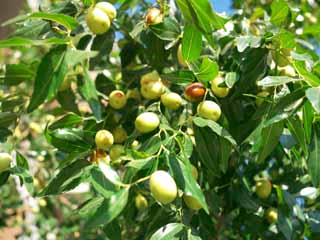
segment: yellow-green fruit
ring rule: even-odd
[[[150,8],[147,13],[145,17],[145,23],[148,25],[152,25],[161,23],[163,20],[163,14],[160,9],[156,8],[152,7],[154,8]]]
[[[219,105],[212,101],[207,100],[200,103],[197,108],[197,112],[200,117],[201,117],[215,121],[216,121],[220,118],[221,114],[221,110],[219,106]]]
[[[160,81],[156,81],[154,82],[150,82],[141,86],[141,93],[144,98],[149,99],[158,99],[163,93],[165,89],[163,83]]]
[[[182,47],[181,43],[178,47],[177,54],[177,58],[180,65],[184,67],[187,67],[188,65],[182,54]]]
[[[110,20],[108,16],[105,12],[100,9],[95,7],[91,7],[88,11],[86,17],[86,21],[89,28],[91,32],[92,32],[95,34],[102,34],[106,32],[107,32],[110,27]]]
[[[280,67],[279,70],[280,70],[280,74],[286,76],[293,77],[297,75],[295,70],[292,66],[288,65],[284,67]]]
[[[174,180],[167,172],[160,170],[153,173],[150,178],[150,189],[153,196],[157,201],[163,204],[167,204],[173,201],[174,201],[177,196],[177,188],[176,184]]]
[[[109,155],[112,161],[114,161],[120,158],[120,157],[124,152],[124,146],[117,144],[115,145],[113,145],[110,150],[109,153]]]
[[[182,104],[182,99],[180,95],[176,93],[172,92],[168,93],[166,93],[162,95],[161,96],[161,101],[164,106],[169,109],[174,110],[178,109]]]
[[[201,209],[202,207],[198,200],[195,198],[189,195],[184,194],[183,197],[183,199],[185,203],[188,207],[189,208],[193,210],[197,210],[196,211]]]
[[[227,87],[220,87],[218,86],[224,82],[224,78],[220,76],[218,76],[218,77],[211,81],[211,88],[215,96],[222,98],[226,97],[229,93],[229,90],[231,90]]]
[[[264,199],[268,198],[271,193],[272,189],[272,185],[270,181],[266,179],[261,179],[256,182],[256,193],[259,198]]]
[[[198,178],[198,172],[197,168],[193,165],[191,165],[192,169],[191,168],[192,172],[192,175],[195,180],[199,179]]]
[[[10,166],[12,159],[11,155],[10,155],[7,153],[0,153],[0,172],[2,172],[8,169],[9,167],[10,169]]]
[[[107,2],[100,2],[96,4],[95,7],[100,9],[109,17],[110,21],[113,21],[115,18],[117,14],[117,12],[115,8],[111,3]]]
[[[115,109],[119,109],[123,108],[126,104],[127,102],[127,98],[124,92],[119,90],[115,90],[111,92],[109,96],[109,103],[111,107]]]
[[[134,140],[131,145],[132,148],[134,149],[138,149],[139,145],[139,141],[135,140]]]
[[[290,64],[289,59],[290,51],[286,49],[283,49],[279,50],[275,50],[271,51],[272,57],[272,58],[276,63],[279,67],[284,67]]]
[[[275,208],[270,208],[266,211],[265,216],[267,220],[270,224],[276,223],[278,219],[278,210]]]
[[[271,94],[267,91],[261,91],[263,92],[259,92],[257,95],[258,98],[256,98],[256,105],[259,106],[266,100],[263,99],[267,97]]]
[[[146,112],[141,114],[136,118],[135,122],[135,126],[137,130],[141,133],[148,133],[153,131],[159,126],[160,122],[158,115],[154,113],[150,112]]]
[[[144,209],[148,207],[148,202],[147,200],[143,195],[139,194],[135,197],[135,204],[136,208],[140,210]]]
[[[104,150],[108,149],[114,142],[114,139],[112,133],[106,130],[101,130],[97,132],[95,137],[95,141],[97,148]]]
[[[143,75],[140,80],[140,84],[141,86],[151,83],[149,82],[154,82],[162,80],[161,79],[157,71],[153,71]]]
[[[125,129],[121,127],[116,127],[118,128],[113,129],[112,134],[114,138],[114,143],[121,143],[125,142],[128,136],[126,131]]]

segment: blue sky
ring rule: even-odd
[[[220,12],[224,12],[231,13],[231,0],[211,0],[212,3],[214,7],[215,11]]]

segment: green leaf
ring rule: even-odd
[[[281,76],[268,76],[257,82],[258,86],[267,87],[282,86],[280,85],[286,84],[292,82],[302,81],[300,80],[302,79],[291,78],[293,77]]]
[[[93,144],[93,132],[86,131],[78,129],[74,129],[63,128],[59,129],[56,129],[52,131],[51,131],[47,129],[45,131],[46,140],[61,151],[69,153],[74,152],[80,152],[78,153],[84,152],[92,148]]]
[[[235,72],[228,72],[225,76],[225,82],[227,86],[227,87],[232,88],[234,84],[238,81],[238,77],[239,77],[237,73]]]
[[[164,226],[163,226],[159,229],[151,236],[150,240],[177,240],[181,239],[183,231],[184,231],[185,227],[183,224],[179,223],[170,223]]]
[[[294,64],[294,66],[296,70],[299,74],[304,80],[306,83],[313,87],[317,87],[320,86],[320,79],[315,75],[308,71],[305,66],[305,62],[303,61],[295,61]]]
[[[119,186],[123,185],[117,172],[106,163],[104,162],[106,161],[99,161],[99,167],[101,171],[107,180],[108,180],[112,183]]]
[[[244,52],[245,49],[249,47],[252,48],[256,48],[260,47],[261,38],[256,36],[248,35],[244,36],[240,36],[236,38],[237,51],[238,50],[240,52]]]
[[[35,74],[30,68],[31,67],[23,64],[8,64],[7,66],[6,64],[6,69],[4,79],[4,84],[8,86],[12,86],[17,85],[23,82],[27,82],[34,78]]]
[[[286,1],[282,0],[274,0],[271,5],[271,10],[272,14],[271,15],[271,23],[273,23],[275,25],[281,25],[281,24],[286,18],[289,12],[289,7]]]
[[[194,117],[193,120],[194,124],[199,127],[209,127],[213,132],[229,141],[233,146],[237,146],[237,144],[233,137],[228,133],[229,132],[217,123],[213,121],[201,118],[202,117]]]
[[[93,81],[91,79],[87,70],[86,69],[84,75],[83,79],[83,83],[80,87],[80,91],[83,96],[88,102],[93,113],[95,117],[98,121],[101,120],[102,115],[101,110],[102,112],[101,105],[98,98],[98,94]]]
[[[24,156],[20,153],[17,150],[16,153],[16,158],[17,166],[23,168],[27,170],[29,170],[29,166],[28,162]]]
[[[127,203],[128,200],[129,190],[128,188],[124,188],[110,197],[109,199],[105,199],[101,204],[102,205],[92,205],[90,216],[87,221],[85,226],[83,227],[86,229],[96,228],[100,226],[108,224],[114,220],[122,211],[125,207]]]
[[[219,72],[219,68],[218,64],[207,57],[203,58],[199,71],[195,73],[196,76],[199,81],[204,82],[208,82],[212,80],[217,76]]]
[[[320,185],[320,134],[320,129],[319,124],[314,124],[313,129],[313,136],[311,144],[311,148],[309,154],[309,156],[307,162],[309,175],[311,176],[312,182],[313,184],[317,189]]]
[[[155,135],[148,139],[144,142],[143,143],[139,149],[139,151],[145,152],[151,155],[157,153],[159,151],[161,144],[161,140],[160,136],[156,134],[157,135]]]
[[[92,185],[98,193],[99,193],[105,198],[109,198],[118,191],[117,190],[116,186],[106,178],[104,174],[102,173],[98,167],[95,167],[91,169],[90,174],[90,181]]]
[[[79,124],[82,123],[83,120],[82,117],[77,115],[73,113],[69,113],[64,116],[50,125],[49,128],[52,131],[56,129],[63,128],[67,128],[74,127]]]
[[[180,159],[174,154],[170,154],[168,157],[169,167],[174,179],[176,182],[179,188],[180,189],[186,194],[190,195],[197,199],[203,208],[208,214],[209,212],[208,207],[204,196],[202,192],[200,187],[194,178],[192,174],[192,169],[191,164],[186,158],[185,162]]]
[[[6,128],[10,126],[11,124],[15,123],[18,117],[19,116],[15,113],[11,112],[0,112],[0,127],[2,128]]]
[[[283,122],[279,122],[275,123],[270,126],[263,128],[262,132],[261,133],[261,141],[260,146],[261,146],[258,154],[257,161],[258,163],[262,163],[271,153],[277,145],[279,141],[280,135],[282,134],[283,128]]]
[[[29,15],[28,18],[31,18],[42,19],[56,22],[62,25],[67,29],[70,31],[74,29],[78,26],[78,24],[77,20],[72,17],[68,16],[68,15],[56,13],[40,12],[36,12]]]
[[[308,150],[307,145],[305,133],[302,122],[301,122],[297,116],[296,116],[289,118],[286,123],[287,126],[289,130],[296,140],[300,145],[306,156],[308,154]]]
[[[34,110],[45,101],[45,100],[54,96],[58,90],[59,87],[62,83],[67,72],[67,66],[63,64],[64,56],[65,58],[66,48],[64,47],[59,47],[53,48],[50,52],[46,54],[39,65],[35,81],[33,93],[28,108],[28,112],[32,112]]]
[[[320,114],[320,87],[314,87],[306,90],[306,96],[310,102],[315,111],[319,114]]]
[[[187,25],[185,28],[182,40],[182,54],[183,56],[186,61],[193,61],[199,58],[201,53],[202,47],[202,35],[195,27],[191,25]]]
[[[69,184],[83,174],[85,168],[91,165],[90,162],[84,159],[81,159],[74,162],[60,170],[60,171],[49,183],[37,196],[41,197],[49,195],[56,195],[62,193],[68,185]]]
[[[57,38],[55,37],[42,40],[32,40],[28,38],[18,37],[12,37],[14,38],[10,38],[0,41],[0,48],[22,47],[38,46],[47,45],[58,45],[62,44],[62,45],[70,43],[70,39],[65,39]]]
[[[161,77],[164,80],[166,80],[174,84],[178,85],[185,86],[195,81],[195,76],[192,71],[184,70],[179,70],[181,71],[177,71],[165,74],[162,74]]]
[[[293,231],[294,231],[292,223],[289,218],[285,216],[281,211],[278,215],[279,216],[278,219],[277,225],[279,230],[280,230],[285,237],[286,240],[291,240],[292,238]]]
[[[21,167],[17,166],[17,167],[10,168],[9,170],[12,175],[17,175],[22,180],[21,183],[23,183],[26,187],[29,193],[32,194],[33,194],[34,190],[33,185],[33,178],[28,171],[28,170],[23,167]]]
[[[150,28],[154,34],[160,38],[161,39],[167,41],[175,41],[179,36],[181,31],[180,30],[180,26],[177,21],[173,18],[164,18],[164,20],[162,23],[154,25],[151,25]]]
[[[311,103],[308,101],[306,101],[303,107],[303,124],[306,137],[307,143],[309,143],[311,142],[312,128],[313,116],[314,114]]]

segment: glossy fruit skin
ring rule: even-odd
[[[264,98],[265,98],[269,96],[271,94],[267,91],[261,91],[263,92],[259,92],[257,95],[258,97],[262,97],[260,98],[256,98],[256,102],[255,100],[257,106],[260,106],[264,101],[263,97]]]
[[[218,76],[213,80],[211,82],[211,89],[215,96],[222,98],[226,97],[229,93],[230,89],[226,87],[219,87],[220,84],[224,82],[224,78],[222,76]]]
[[[0,153],[0,172],[2,172],[8,169],[9,167],[10,169],[10,166],[12,159],[11,155],[7,153]]]
[[[154,113],[150,112],[144,112],[137,117],[135,121],[135,126],[137,130],[141,133],[148,133],[153,131],[159,126],[160,122],[158,115]]]
[[[127,137],[128,137],[127,133],[125,129],[121,127],[118,127],[112,130],[112,134],[114,138],[114,143],[120,144],[126,141]]]
[[[216,121],[220,118],[221,114],[221,110],[219,106],[219,105],[212,101],[207,100],[200,103],[199,104],[197,108],[197,112],[200,117],[201,117],[215,121]]]
[[[123,154],[125,150],[123,145],[117,144],[116,144],[112,146],[109,152],[109,155],[112,161],[118,160],[122,154]]]
[[[168,93],[166,93],[162,95],[161,96],[161,103],[167,108],[173,110],[177,110],[182,105],[182,101],[183,101],[180,95],[176,93],[172,92]]]
[[[160,81],[161,79],[157,71],[154,71],[147,73],[142,76],[140,80],[140,84],[141,86],[151,83],[149,82],[153,82]]]
[[[272,207],[270,208],[266,211],[265,216],[267,220],[270,224],[276,223],[278,219],[278,210],[276,208],[272,208]]]
[[[145,24],[148,25],[153,25],[161,23],[163,20],[163,14],[160,9],[154,7],[149,9],[145,17]]]
[[[109,96],[109,103],[112,108],[116,109],[120,109],[124,108],[127,102],[127,98],[126,94],[122,91],[118,90],[115,90],[111,92]]]
[[[114,143],[114,139],[112,133],[106,130],[99,130],[96,134],[95,138],[95,142],[98,149],[106,150]]]
[[[188,208],[189,208],[196,211],[201,209],[202,207],[198,200],[192,196],[184,194],[183,197],[183,199]]]
[[[107,2],[98,2],[95,6],[95,7],[100,9],[109,17],[110,21],[113,21],[116,17],[117,13],[116,9],[111,3]]]
[[[148,202],[147,200],[143,195],[139,194],[135,197],[135,205],[138,210],[140,210],[144,209],[148,207]]]
[[[270,196],[272,189],[272,185],[270,181],[266,179],[261,179],[256,182],[256,193],[258,197],[262,199],[266,199]]]
[[[107,32],[111,25],[110,20],[108,16],[105,12],[100,9],[95,7],[91,7],[88,11],[86,17],[86,21],[89,28],[92,33],[97,34],[102,34],[106,32]]]
[[[189,85],[185,88],[184,94],[186,99],[192,102],[194,102],[201,101],[203,98],[206,92],[206,88],[205,87],[202,83],[197,82]]]
[[[150,82],[141,86],[141,93],[144,98],[149,99],[151,100],[160,98],[162,94],[163,94],[165,89],[163,83],[160,81],[156,81],[154,82]]]
[[[182,45],[181,43],[178,47],[177,52],[177,58],[180,65],[184,67],[188,67],[188,65],[182,54]]]
[[[174,180],[167,172],[160,170],[153,173],[150,178],[150,190],[154,198],[159,202],[163,204],[167,204],[173,201],[174,201],[177,196],[177,188],[176,184]]]

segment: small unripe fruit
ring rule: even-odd
[[[198,200],[192,196],[184,194],[183,197],[183,199],[185,203],[188,207],[189,208],[196,211],[201,209],[202,207]]]
[[[109,155],[112,161],[114,161],[120,158],[121,155],[123,154],[125,150],[124,151],[124,146],[117,144],[115,145],[113,145],[110,150],[109,153]]]
[[[189,85],[185,88],[184,94],[187,100],[191,101],[192,102],[196,102],[202,100],[205,94],[206,90],[205,86],[203,84],[199,83],[193,83]]]
[[[148,207],[148,202],[147,200],[143,195],[139,194],[135,197],[135,205],[138,210],[140,210],[144,209]]]
[[[151,82],[147,84],[142,85],[141,88],[141,93],[144,98],[149,99],[158,99],[163,93],[165,89],[163,84],[161,81],[157,81],[155,82]]]
[[[124,92],[119,90],[115,90],[111,92],[109,96],[109,103],[111,107],[115,109],[119,109],[123,108],[126,104],[127,102],[127,98]]]
[[[139,141],[135,140],[134,140],[131,145],[131,146],[133,149],[137,149],[139,146]]]
[[[226,97],[229,93],[229,89],[230,90],[228,87],[219,87],[220,84],[224,82],[224,78],[220,76],[218,76],[213,80],[211,82],[211,86],[212,92],[213,92],[215,96],[222,98]]]
[[[182,54],[182,47],[181,43],[178,47],[177,54],[177,58],[180,65],[184,67],[188,67],[188,65]]]
[[[163,204],[167,204],[173,201],[174,201],[177,196],[177,188],[176,184],[174,180],[167,172],[161,170],[153,173],[150,178],[150,189],[153,196],[157,201]]]
[[[150,8],[147,13],[145,17],[145,21],[146,25],[153,25],[161,23],[163,20],[163,14],[160,9],[156,8],[152,7],[154,8]]]
[[[116,127],[118,128],[113,129],[112,134],[114,138],[114,143],[121,143],[125,142],[128,136],[126,131],[125,129],[121,127]]]
[[[109,17],[110,21],[113,21],[115,18],[117,14],[117,12],[115,8],[111,3],[107,2],[100,2],[96,4],[95,7],[100,9]]]
[[[160,122],[159,117],[154,113],[150,112],[146,112],[141,114],[136,118],[135,122],[135,126],[137,130],[141,133],[147,133],[151,132],[157,128],[159,126]]]
[[[261,179],[256,182],[256,193],[259,198],[264,199],[268,198],[270,196],[272,189],[272,185],[270,181],[266,179]]]
[[[166,93],[162,95],[161,96],[161,101],[164,106],[169,109],[174,110],[178,109],[182,104],[182,100],[181,96],[176,93],[172,92],[168,93]]]
[[[97,148],[104,150],[108,149],[114,142],[114,139],[112,133],[106,130],[101,130],[97,132],[95,137],[95,141]]]
[[[264,98],[265,98],[269,96],[271,94],[267,91],[261,91],[263,92],[259,92],[257,95],[258,98],[256,98],[256,102],[255,100],[257,106],[260,106],[264,101],[263,97]]]
[[[265,216],[267,220],[270,224],[276,223],[278,219],[278,210],[275,208],[270,208],[266,211]]]
[[[86,21],[89,28],[94,34],[102,34],[106,32],[107,32],[110,27],[110,20],[108,16],[105,12],[100,9],[95,7],[91,7],[88,11],[86,17]]]
[[[200,117],[201,117],[215,121],[216,121],[220,118],[221,114],[221,110],[219,106],[219,105],[212,101],[207,100],[200,103],[197,108],[197,112]]]
[[[10,155],[7,153],[0,153],[0,172],[2,172],[8,169],[9,167],[10,169],[10,166],[12,159],[11,155]]]
[[[195,180],[199,179],[198,178],[198,172],[197,168],[193,165],[191,165],[192,169],[192,175]]]

